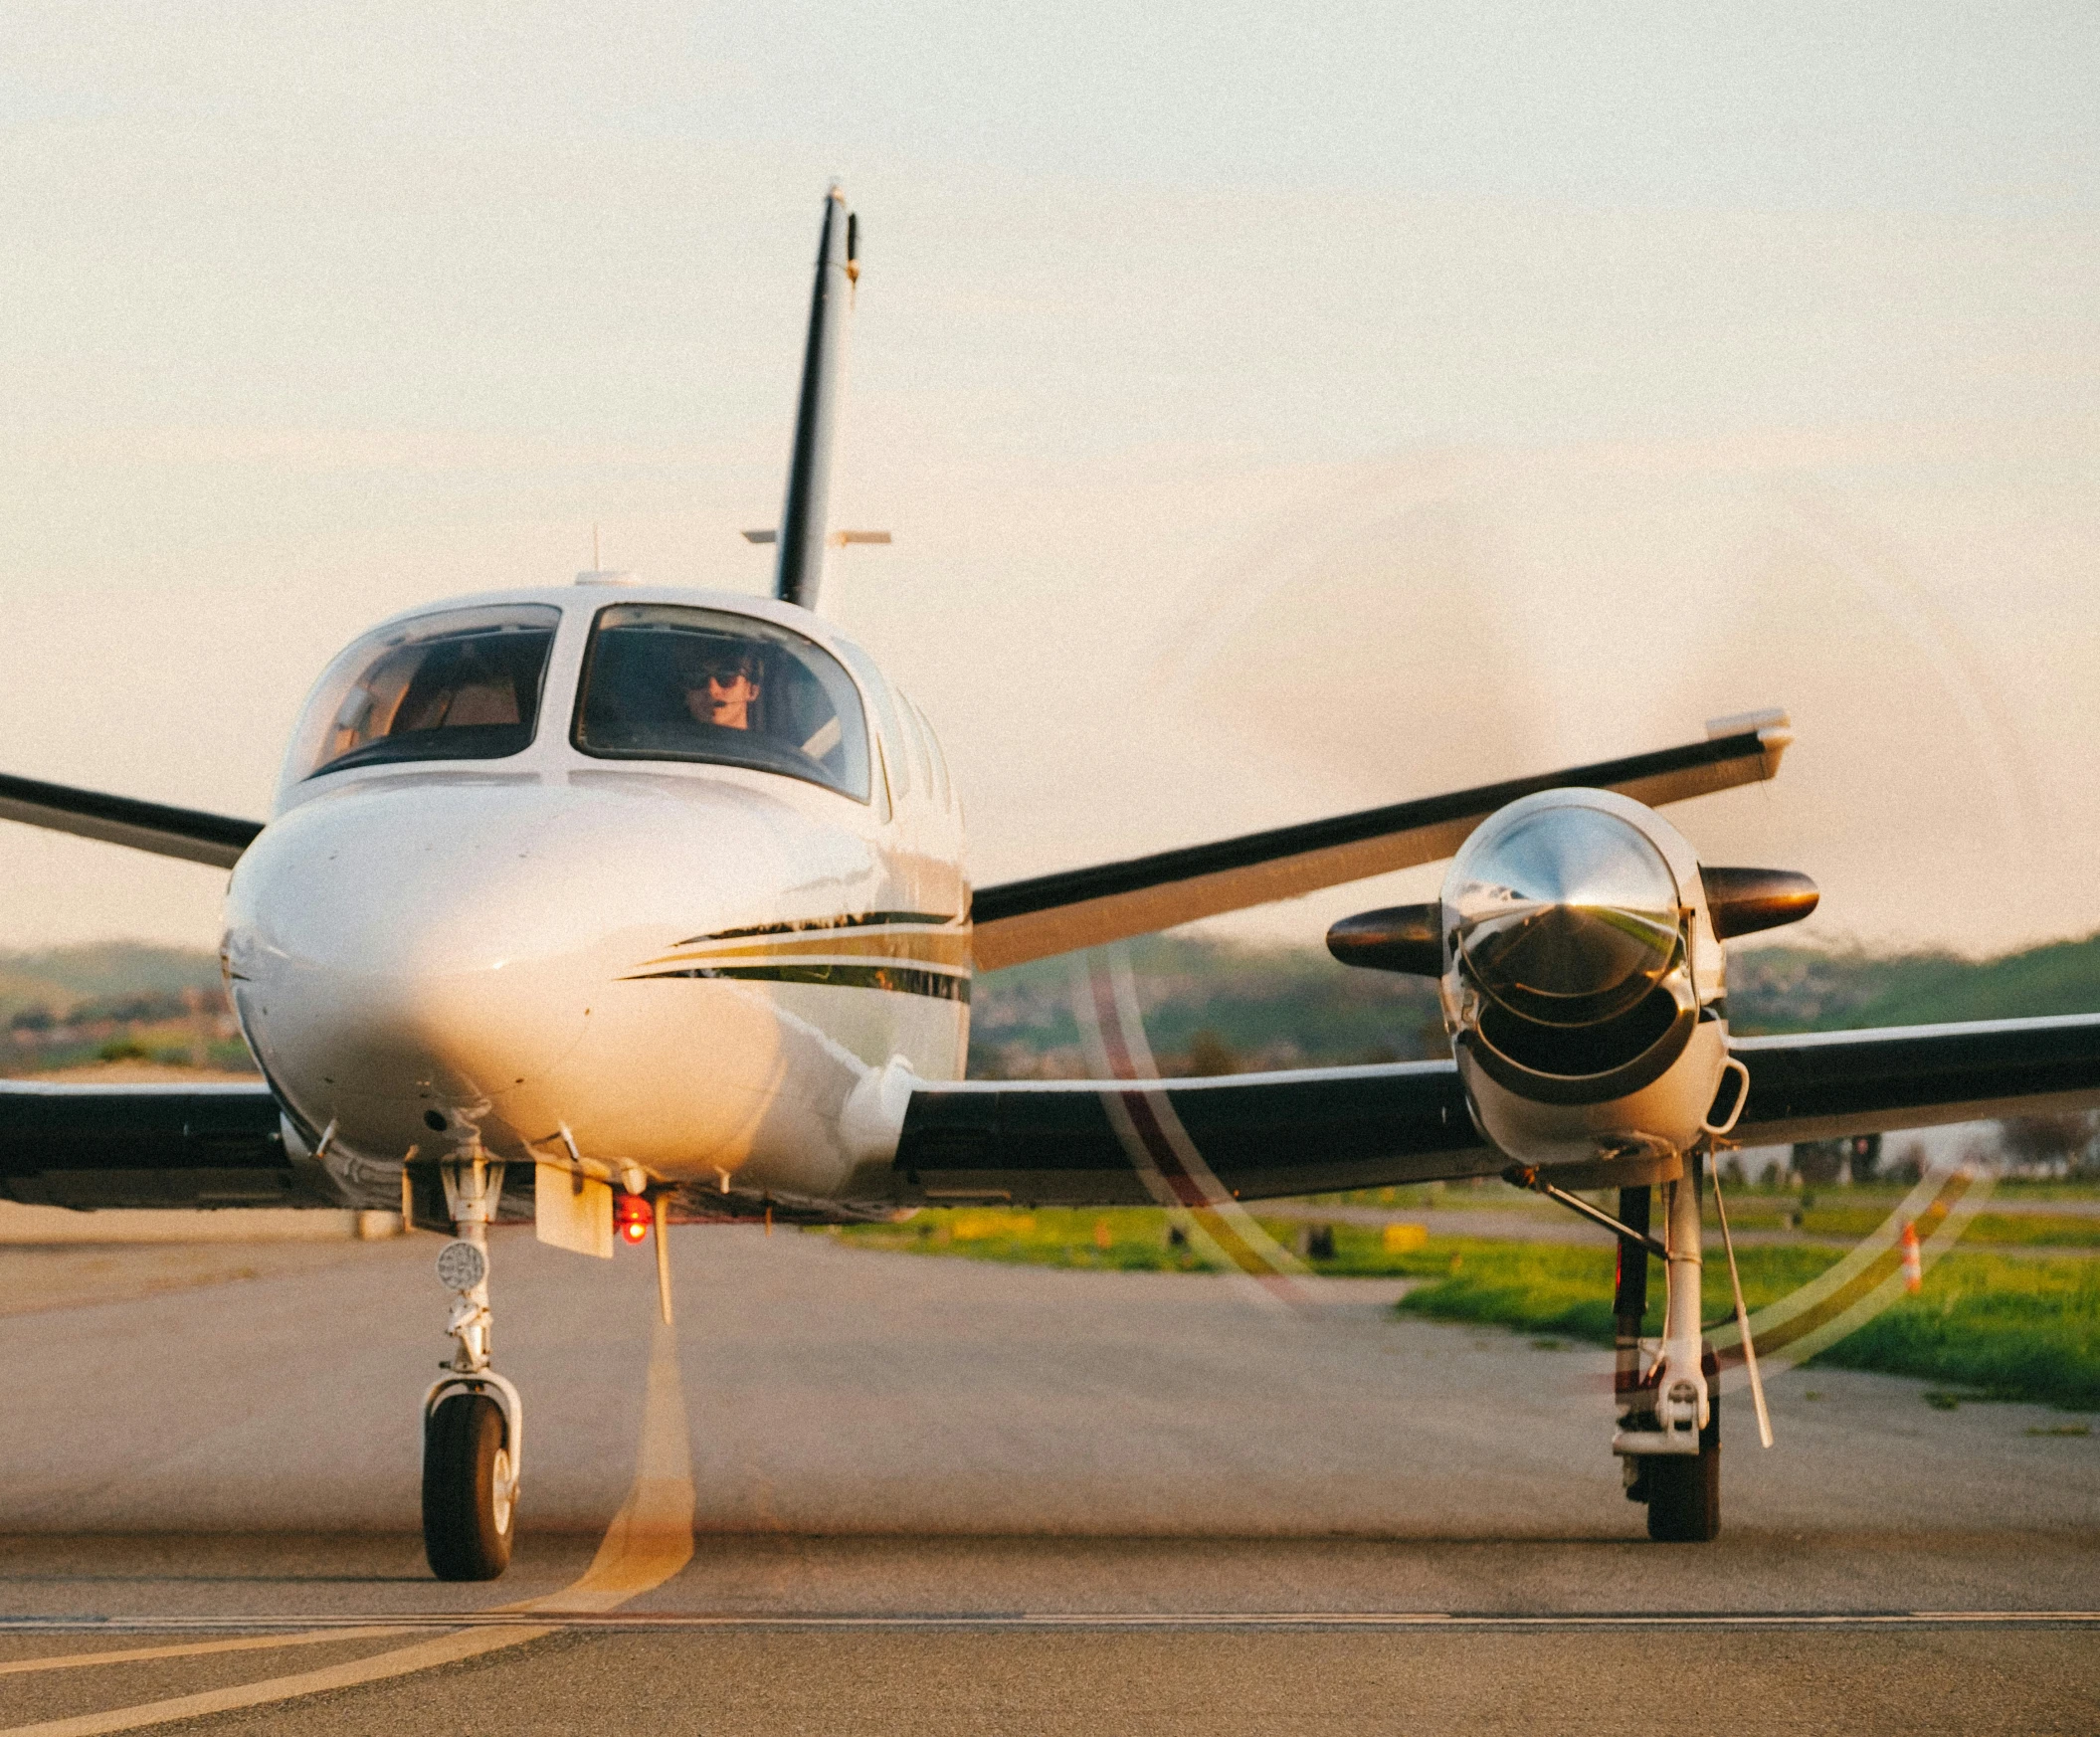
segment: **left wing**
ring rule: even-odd
[[[283,1139],[279,1106],[265,1084],[95,1086],[0,1080],[0,1199],[71,1208],[338,1207],[343,1205],[314,1170],[295,1163]]]
[[[898,1199],[911,1205],[993,1200],[1036,1205],[1146,1204],[1160,1197],[1160,1184],[1194,1205],[1185,1185],[1205,1167],[1236,1198],[1256,1199],[1497,1174],[1509,1161],[1475,1132],[1453,1062],[1432,1062],[1191,1079],[974,1082],[922,1087],[912,1093],[895,1161]],[[1731,1140],[1753,1145],[2100,1106],[2100,1015],[1736,1040],[1729,1048],[1750,1069],[1750,1098]]]

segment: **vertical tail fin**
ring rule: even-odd
[[[857,276],[857,224],[836,184],[828,191],[818,253],[811,312],[788,480],[777,535],[776,597],[783,601],[814,609],[822,583],[828,546],[828,501],[839,379],[844,363],[845,316],[853,281]]]

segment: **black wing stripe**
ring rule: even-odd
[[[231,868],[263,829],[260,823],[0,774],[0,818],[216,867]]]

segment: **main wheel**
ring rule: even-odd
[[[506,1444],[503,1412],[495,1400],[482,1393],[456,1393],[440,1401],[426,1428],[422,1491],[423,1525],[428,1562],[438,1579],[450,1581],[483,1581],[497,1578],[509,1563],[513,1535],[515,1477]]]

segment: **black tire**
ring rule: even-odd
[[[1709,1346],[1701,1358],[1711,1397],[1708,1424],[1700,1433],[1700,1447],[1697,1455],[1655,1455],[1645,1460],[1648,1537],[1657,1542],[1709,1542],[1720,1532],[1720,1405],[1718,1364]]]
[[[487,1581],[501,1576],[509,1561],[515,1525],[503,1413],[496,1401],[483,1393],[458,1393],[443,1399],[430,1418],[426,1429],[422,1490],[423,1526],[428,1562],[437,1578],[448,1581]]]
[[[1647,1528],[1650,1539],[1660,1542],[1705,1542],[1717,1537],[1720,1527],[1719,1498],[1719,1448],[1717,1444],[1692,1455],[1655,1455],[1647,1462]]]

